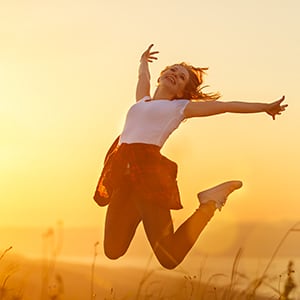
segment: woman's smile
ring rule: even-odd
[[[167,79],[174,85],[176,85],[176,81],[174,77],[175,76],[169,75],[165,77],[167,78],[165,79]]]

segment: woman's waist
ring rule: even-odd
[[[165,142],[168,135],[164,136],[161,132],[161,131],[158,132],[154,131],[138,131],[141,129],[136,129],[138,130],[132,130],[129,132],[125,130],[124,130],[120,136],[120,139],[119,143],[122,144],[122,143],[127,144],[138,144],[151,145],[155,145],[161,148]]]
[[[135,142],[131,143],[121,142],[118,146],[118,151],[129,151],[136,152],[143,151],[156,153],[160,153],[160,151],[161,147],[159,145],[147,143],[139,142]]]

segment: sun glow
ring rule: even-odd
[[[210,66],[205,81],[212,91],[220,91],[224,100],[272,101],[285,94],[289,107],[286,113],[274,122],[264,115],[226,115],[187,121],[171,136],[163,152],[179,164],[179,182],[185,208],[192,210],[196,204],[195,194],[200,190],[229,179],[241,179],[245,185],[230,206],[232,215],[241,220],[297,218],[299,209],[297,180],[300,176],[299,145],[295,129],[299,127],[299,107],[296,79],[300,67],[298,57],[300,45],[296,39],[299,19],[295,14],[299,9],[297,2],[289,2],[284,6],[269,1],[223,6],[217,0],[201,5],[195,0],[187,3],[192,9],[188,18],[184,18],[183,25],[176,27],[176,36],[170,34],[170,28],[165,26],[165,15],[176,15],[184,9],[181,2],[177,2],[171,7],[155,0],[153,6],[145,10],[140,3],[132,0],[129,5],[120,2],[117,10],[114,3],[88,2],[78,1],[75,5],[67,0],[39,4],[31,0],[23,7],[17,0],[1,5],[0,71],[0,114],[1,136],[0,147],[1,209],[7,217],[0,219],[1,225],[24,225],[41,226],[62,218],[67,225],[98,226],[105,210],[95,207],[92,198],[93,190],[98,178],[106,150],[121,130],[126,112],[134,100],[139,55],[152,41],[160,52],[158,61],[151,64],[153,89],[160,71],[167,65],[183,61],[200,66]],[[198,18],[201,10],[201,26],[195,28],[194,20]],[[155,22],[148,22],[150,15],[156,15]],[[122,26],[122,30],[113,22],[116,18]],[[268,213],[271,202],[273,213]],[[237,234],[233,229],[231,239]],[[253,13],[257,18],[253,24]],[[161,8],[158,12],[155,3]]]

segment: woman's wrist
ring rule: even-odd
[[[147,61],[143,60],[141,60],[139,68],[139,76],[144,75],[150,76],[149,68],[148,63]]]
[[[269,105],[268,103],[261,104],[263,105],[262,111],[268,113]]]

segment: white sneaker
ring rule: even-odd
[[[242,182],[233,180],[234,181],[228,181],[211,188],[204,191],[198,193],[197,196],[201,205],[202,204],[209,202],[207,201],[213,201],[216,203],[216,207],[221,211],[222,205],[223,207],[225,203],[229,194],[233,192],[233,191],[242,187]]]

